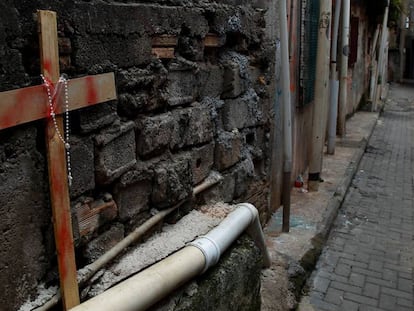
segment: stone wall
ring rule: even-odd
[[[204,311],[208,310],[221,311],[259,311],[261,303],[260,290],[260,278],[262,263],[260,251],[252,240],[246,236],[242,236],[220,260],[220,265],[214,267],[203,275],[197,278],[182,288],[173,293],[150,309],[152,311]]]
[[[221,1],[191,0],[123,1],[7,1],[0,2],[0,92],[41,83],[37,31],[34,14],[38,8],[57,11],[61,71],[66,73],[72,78],[88,74],[115,72],[118,100],[71,113],[72,164],[74,183],[70,190],[78,268],[88,263],[150,216],[152,209],[163,209],[191,196],[193,187],[203,181],[213,169],[225,177],[222,183],[197,200],[199,204],[209,200],[232,202],[248,200],[259,208],[263,220],[267,218],[267,206],[272,80],[274,47],[265,38],[265,1]],[[0,302],[3,310],[16,310],[34,291],[38,283],[55,284],[57,277],[50,209],[44,134],[44,122],[40,120],[9,129],[0,131],[0,244]],[[169,38],[174,42],[167,47],[161,46],[170,55],[155,54],[161,38]],[[93,226],[84,219],[85,211],[96,213],[96,221]],[[207,44],[207,37],[212,37],[213,44]]]

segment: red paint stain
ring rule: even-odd
[[[0,117],[0,128],[7,128],[12,127],[21,123],[28,122],[25,120],[25,116],[30,117],[30,106],[28,106],[29,102],[35,97],[38,96],[38,92],[43,90],[37,87],[31,87],[18,90],[14,97],[13,96],[11,100],[12,102],[9,108],[5,109]]]
[[[59,268],[62,280],[66,280],[68,273],[68,268],[66,264],[66,260],[67,255],[71,252],[70,247],[71,243],[70,242],[71,238],[70,236],[70,232],[67,225],[66,222],[61,224],[58,230],[58,237],[57,237],[59,245],[58,246],[60,258],[59,260],[60,262]]]
[[[48,59],[44,60],[43,67],[44,71],[49,72],[47,73],[51,73],[51,68],[52,68],[50,60],[46,60]]]
[[[98,99],[96,87],[95,86],[93,77],[89,76],[87,77],[86,77],[87,95],[87,100],[88,104],[92,104],[96,103]]]
[[[51,192],[53,195],[52,199],[55,205],[54,207],[55,219],[55,226],[57,226],[56,235],[56,246],[58,253],[59,269],[62,281],[65,282],[69,272],[71,255],[73,251],[73,243],[70,225],[70,208],[66,198],[67,194],[65,182],[66,175],[61,162],[65,159],[55,154],[51,158],[51,178]]]

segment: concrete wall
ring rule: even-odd
[[[271,108],[274,102],[272,75],[274,71],[274,46],[265,35],[266,24],[263,9],[269,1],[221,1],[215,4],[201,0],[186,1],[176,0],[140,1],[36,1],[1,1],[0,6],[0,92],[41,83],[36,22],[32,18],[37,9],[51,9],[58,13],[61,70],[71,77],[115,71],[118,100],[71,113],[72,164],[74,183],[70,191],[78,267],[93,260],[101,252],[120,239],[149,216],[152,208],[163,209],[191,196],[193,187],[204,180],[213,169],[225,176],[223,183],[199,199],[200,203],[210,200],[233,202],[248,200],[260,209],[263,221],[267,218],[270,127]],[[0,131],[0,241],[0,303],[5,311],[17,309],[34,291],[38,283],[54,284],[57,279],[48,185],[43,122],[38,121]],[[160,59],[152,55],[152,38],[166,34],[176,36],[175,57],[171,59]],[[93,228],[82,220],[82,211],[86,208],[99,210],[102,205],[106,208]],[[207,33],[214,33],[218,39],[219,47],[205,47],[203,43]]]
[[[247,237],[243,235],[235,244],[221,259],[219,266],[214,267],[205,274],[197,278],[162,301],[149,310],[154,311],[203,311],[207,310],[222,311],[260,311],[260,288],[261,258],[260,252],[253,242]]]
[[[375,28],[369,23],[368,14],[364,6],[352,3],[351,10],[351,17],[356,17],[359,19],[358,32],[358,44],[357,59],[356,63],[349,67],[348,76],[349,76],[348,83],[347,112],[348,116],[357,110],[362,98],[367,91],[369,86],[369,82],[370,72],[369,68],[371,60],[369,55],[371,48],[368,44],[372,44]]]

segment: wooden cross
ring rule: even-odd
[[[79,297],[73,241],[67,173],[65,153],[65,146],[59,138],[49,111],[48,98],[44,84],[0,93],[0,130],[39,119],[46,119],[46,133],[49,179],[55,238],[59,270],[61,294],[65,311],[79,304]],[[116,99],[115,81],[113,72],[101,75],[89,76],[68,81],[69,110],[77,109]],[[39,10],[38,17],[41,64],[43,76],[54,84],[59,80],[59,60],[56,13],[51,11],[43,11]],[[63,99],[60,93],[54,100],[55,114],[61,114],[63,110]],[[63,133],[63,126],[62,115],[56,115],[56,120],[61,133]]]

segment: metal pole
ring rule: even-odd
[[[389,9],[389,0],[385,9],[383,21],[381,37],[381,41],[379,53],[378,66],[378,84],[376,89],[376,93],[374,95],[374,100],[373,105],[374,111],[376,111],[378,107],[378,100],[380,99],[381,93],[382,80],[385,79],[384,74],[384,67],[385,55],[387,36],[387,28]]]
[[[346,133],[346,117],[347,99],[348,77],[348,67],[349,45],[350,17],[350,0],[343,0],[342,21],[342,48],[341,59],[340,82],[339,109],[338,128],[338,134],[342,137],[344,137]]]
[[[329,122],[328,131],[328,145],[327,150],[328,154],[334,154],[335,150],[336,130],[337,121],[338,103],[339,82],[338,78],[337,69],[337,52],[338,42],[339,22],[341,7],[341,0],[337,0],[335,4],[335,11],[333,31],[333,35],[331,45],[331,65],[330,72],[331,76],[330,85],[330,110],[328,122]]]
[[[317,62],[316,67],[315,94],[314,107],[313,105],[312,134],[311,151],[309,169],[309,179],[308,183],[309,191],[318,191],[322,166],[323,149],[325,140],[328,106],[329,91],[328,86],[329,82],[330,42],[331,9],[332,5],[331,0],[320,0],[319,28],[318,37]]]
[[[400,29],[401,27],[400,42],[400,47],[399,45],[400,53],[400,67],[399,82],[403,82],[404,77],[405,61],[405,55],[406,57],[405,50],[405,45],[407,33],[407,24],[406,26],[407,18],[407,10],[408,10],[407,6],[407,2],[408,1],[404,0],[402,1],[401,20],[401,24]]]
[[[283,226],[282,228],[283,232],[289,232],[290,226],[290,201],[291,181],[292,159],[292,134],[291,105],[290,82],[289,45],[288,36],[286,0],[279,1],[280,5],[279,15],[280,21],[281,52],[282,74],[282,97],[283,105],[282,103],[283,119],[283,133],[284,137],[283,141],[284,145],[283,160],[284,171],[283,178],[282,202],[283,206]]]
[[[370,89],[369,101],[371,102],[371,110],[372,112],[374,108],[373,106],[374,98],[376,87],[376,82],[378,78],[378,74],[377,76],[378,70],[378,64],[376,60],[376,48],[380,31],[380,25],[378,24],[375,32],[374,37],[371,53],[370,55],[371,59],[371,64],[370,68],[371,72]]]

